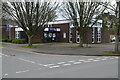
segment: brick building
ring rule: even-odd
[[[0,38],[3,39],[14,39],[15,37],[14,33],[15,35],[15,27],[10,27],[13,25],[3,25],[1,26],[0,27],[0,34],[1,34]]]
[[[80,43],[80,37],[78,31],[75,29],[70,20],[57,20],[59,21],[49,22],[46,28],[41,28],[37,31],[35,37],[34,35],[33,41],[34,43],[45,42],[65,42],[70,43],[68,42],[73,43]],[[88,27],[87,29],[87,33],[84,34],[84,44],[87,40],[88,43],[109,43],[110,41],[110,31],[106,28],[102,28],[102,23],[98,22],[98,23],[91,28],[92,27]],[[21,28],[17,27],[15,30],[15,36],[18,40],[18,38],[23,38],[27,39],[27,36],[26,35]]]

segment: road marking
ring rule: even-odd
[[[42,65],[46,67],[50,65]]]
[[[27,59],[18,58],[18,59],[26,62],[35,63],[34,61],[26,60]]]
[[[98,60],[92,60],[95,61],[100,61]]]
[[[76,62],[74,61],[67,61],[70,62]]]
[[[72,63],[75,64],[79,64],[83,62],[74,62],[76,63]]]
[[[3,76],[7,76],[9,74],[3,74]]]
[[[0,53],[0,55],[8,57],[10,56]]]
[[[97,59],[101,59],[103,57],[97,57],[99,58],[95,58]]]
[[[84,61],[85,63],[90,62],[92,61]]]
[[[106,59],[100,59],[103,60],[108,60]]]
[[[45,64],[47,65],[42,65],[46,67],[49,66],[56,65],[54,64]]]
[[[42,64],[37,64],[40,65],[44,65]]]
[[[95,60],[93,59],[86,59],[89,60]]]
[[[56,64],[48,64],[49,66],[54,65]]]
[[[80,61],[86,61],[84,60],[77,60]]]
[[[95,57],[93,56],[80,56],[83,57]]]
[[[114,58],[108,58],[111,59],[116,59]]]
[[[23,71],[18,71],[15,73],[21,73],[28,72],[30,70],[27,70]]]
[[[108,57],[102,57],[105,58],[110,58]]]
[[[57,65],[55,66],[48,67],[51,68],[57,68],[61,66]]]
[[[63,66],[67,66],[72,64],[63,64]]]
[[[120,57],[114,57],[118,59]]]
[[[58,62],[60,63],[56,63],[59,64],[63,64],[67,62]]]

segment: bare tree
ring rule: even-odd
[[[103,6],[105,7],[111,11],[113,11],[116,18],[117,19],[113,18],[111,19],[114,20],[115,24],[116,25],[112,28],[114,28],[115,38],[115,44],[114,51],[119,51],[119,42],[120,28],[120,1],[115,0],[117,1],[116,2],[114,5],[109,4],[109,6]]]
[[[48,22],[53,20],[56,16],[56,12],[55,10],[57,9],[58,5],[59,4],[55,3],[53,4],[55,5],[51,5],[54,3],[49,2],[51,1],[45,2],[39,2],[39,0],[37,0],[33,2],[29,1],[31,2],[24,2],[26,1],[20,2],[7,2],[3,3],[3,11],[7,12],[18,24],[18,26],[22,28],[27,35],[28,37],[28,46],[32,46],[32,39],[34,36],[36,32],[40,27],[45,27],[43,26],[47,25]]]
[[[116,12],[117,22],[115,28],[115,46],[114,50],[117,51],[119,51],[119,40],[120,28],[120,1],[118,2],[117,3]]]
[[[99,20],[96,18],[94,18],[98,15],[104,13],[104,12],[106,9],[106,7],[101,6],[101,3],[103,2],[91,2],[93,1],[85,2],[80,2],[76,0],[76,2],[71,2],[65,3],[64,2],[65,6],[63,10],[66,14],[64,16],[72,20],[73,20],[73,24],[77,30],[80,34],[80,45],[78,46],[83,47],[83,37],[86,32],[87,34],[87,27],[93,27],[93,25]],[[86,43],[88,42],[87,35],[86,37]],[[106,2],[103,4],[107,5],[108,3]]]

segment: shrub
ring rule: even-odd
[[[7,39],[7,42],[12,42],[13,39]]]
[[[1,42],[12,42],[12,39],[0,39]]]
[[[1,39],[2,42],[7,42],[9,40],[7,39]]]
[[[25,44],[26,43],[26,39],[14,39],[13,38],[12,43],[21,44]]]

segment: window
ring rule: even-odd
[[[72,38],[70,38],[70,41],[72,41]]]
[[[52,37],[52,33],[49,33],[49,37],[51,38]]]
[[[94,39],[95,33],[95,28],[93,28],[92,31],[92,43],[94,43]]]
[[[80,38],[77,38],[77,42],[80,42]]]
[[[44,33],[44,37],[47,38],[47,33]]]
[[[66,33],[63,33],[63,38],[66,38]]]
[[[80,43],[80,35],[78,31],[76,31],[76,42],[79,43]]]
[[[101,28],[98,28],[97,31],[97,42],[101,42]]]

